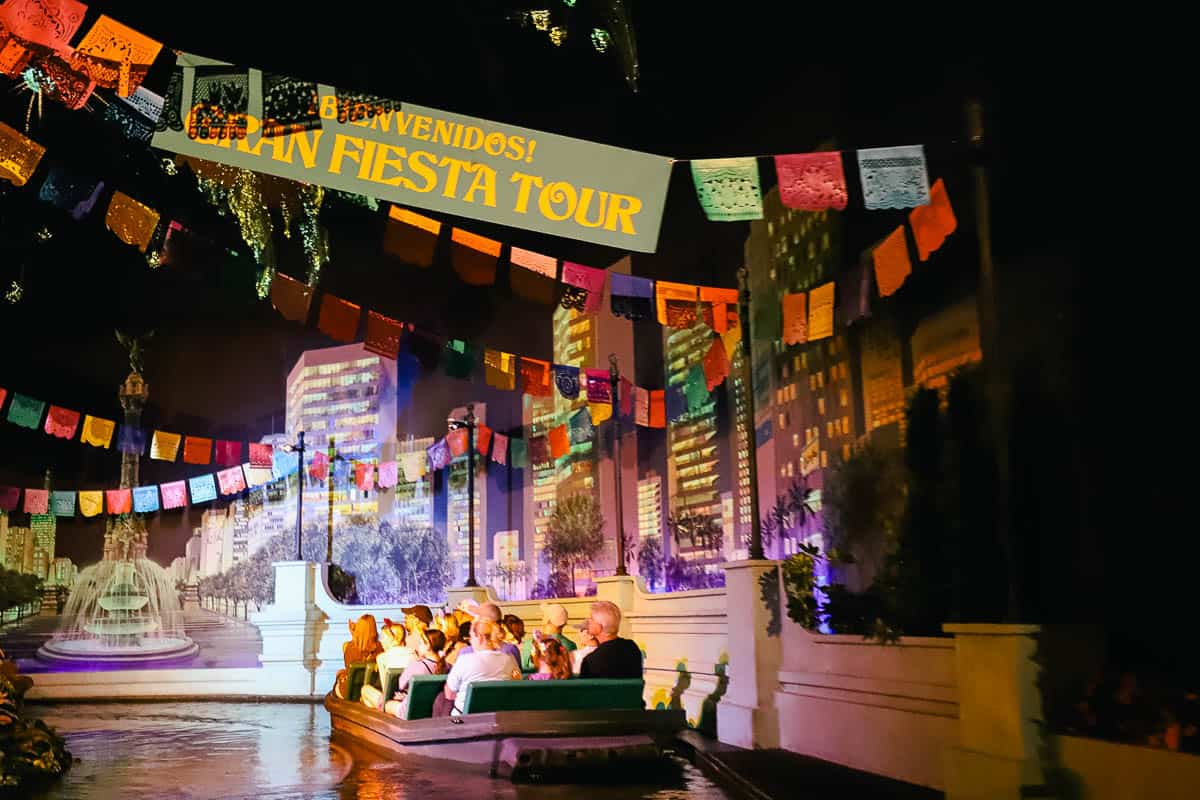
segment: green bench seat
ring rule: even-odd
[[[566,680],[480,681],[469,685],[461,704],[465,714],[503,711],[582,710],[639,710],[644,708],[644,681],[640,679],[570,679]]]
[[[364,685],[377,684],[377,663],[373,662],[358,662],[350,664],[347,668],[346,700],[357,701],[361,698],[361,690]]]
[[[409,685],[408,707],[404,719],[409,720],[426,719],[432,716],[433,703],[437,695],[443,691],[447,679],[447,675],[419,675],[412,678]],[[391,693],[386,696],[390,699],[394,694],[395,690],[393,681]],[[399,673],[395,675],[398,682]]]

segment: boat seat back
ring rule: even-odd
[[[361,694],[361,689],[371,678],[376,669],[375,662],[356,662],[347,666],[346,700],[359,701]]]
[[[412,678],[409,685],[408,706],[405,719],[410,720],[424,719],[432,716],[433,703],[437,695],[443,691],[447,677],[446,675],[419,675]],[[394,683],[390,694],[384,695],[389,698],[395,693]],[[397,672],[396,678],[400,677]]]
[[[482,681],[468,685],[463,702],[464,713],[533,710],[639,710],[645,707],[643,696],[645,682],[641,679],[570,679],[568,680]]]

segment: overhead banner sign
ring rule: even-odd
[[[161,127],[151,140],[155,148],[409,206],[640,252],[655,251],[672,167],[669,158],[497,123],[241,68],[180,52]]]

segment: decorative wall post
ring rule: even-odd
[[[771,609],[764,602],[760,581],[779,581],[778,561],[748,560],[725,563],[727,616],[729,620],[727,638],[729,688],[717,708],[717,734],[720,741],[746,748],[773,748],[779,746],[779,720],[775,702],[782,651],[779,630],[772,625],[772,615],[778,615],[779,608]]]

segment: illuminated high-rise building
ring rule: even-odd
[[[340,518],[353,514],[389,516],[394,493],[360,492],[353,483],[353,471],[345,468],[356,462],[377,462],[395,457],[396,418],[396,362],[369,352],[361,343],[304,352],[288,375],[286,386],[286,428],[288,440],[294,441],[297,432],[303,430],[307,452],[326,451],[332,437],[338,461],[330,470],[339,477],[334,480],[334,508],[335,526]],[[305,487],[305,518],[324,520],[328,517],[329,492],[327,485],[311,480]]]
[[[938,390],[944,404],[950,375],[957,370],[982,359],[976,298],[970,297],[920,320],[911,337],[911,344],[914,384]]]
[[[669,489],[669,510],[674,515],[690,514],[708,517],[720,528],[723,524],[721,493],[721,456],[715,393],[710,395],[706,402],[697,409],[690,409],[668,424],[667,445],[667,480]],[[681,329],[663,328],[667,391],[684,385],[692,368],[701,364],[713,341],[713,331],[701,321],[691,328]],[[678,556],[703,563],[717,563],[721,558],[720,553],[696,543],[679,542]]]
[[[543,580],[548,576],[549,566],[541,556],[545,544],[546,532],[558,498],[558,475],[556,465],[552,462],[530,463],[525,471],[524,502],[524,525],[521,552],[526,563],[535,567],[537,574],[531,576],[532,580]],[[545,435],[556,423],[556,397],[533,397],[526,395],[522,397],[523,410],[522,417],[527,438]]]
[[[637,485],[638,499],[638,534],[640,538],[651,537],[660,537],[664,535],[664,521],[662,495],[663,490],[662,479],[654,470],[649,470],[646,475],[639,480]]]

